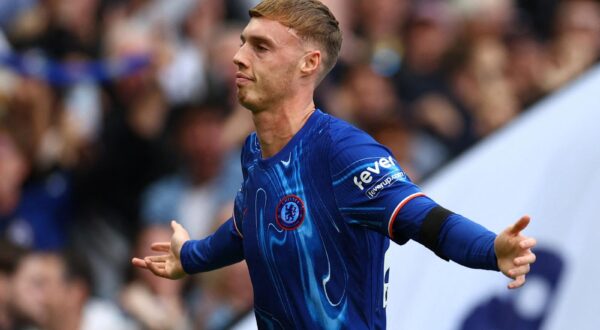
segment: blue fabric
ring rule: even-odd
[[[445,256],[458,263],[471,268],[494,270],[499,270],[496,255],[494,249],[494,242],[497,235],[482,226],[458,214],[452,214],[447,219],[440,232],[438,243],[442,252]]]
[[[393,224],[394,239],[397,243],[402,244],[411,239],[421,243],[420,232],[422,224],[428,214],[437,204],[429,198],[425,196],[421,196],[413,199],[402,208],[395,219],[394,226]]]
[[[458,214],[450,214],[442,226],[438,238],[438,246],[442,255],[458,263],[471,268],[498,270],[497,261],[494,249],[494,241],[497,235],[482,226]],[[396,242],[403,243],[410,239],[421,243],[420,230],[423,222],[428,213],[438,204],[426,196],[420,196],[410,201],[401,209],[396,218],[393,227]]]
[[[13,22],[17,18],[21,16],[24,11],[29,10],[39,2],[36,0],[2,0],[0,3],[0,27],[7,29]]]
[[[68,243],[68,230],[72,215],[70,181],[69,176],[61,172],[57,172],[48,176],[45,180],[31,183],[24,187],[17,207],[10,214],[0,215],[0,236],[19,245],[36,250],[50,251],[63,249]]]
[[[419,240],[419,230],[425,215],[436,204],[424,196],[418,187],[412,183],[388,150],[365,133],[346,123],[317,110],[302,128],[279,153],[264,160],[256,134],[249,135],[242,152],[243,184],[235,199],[233,219],[212,236],[204,240],[187,242],[182,251],[182,260],[186,271],[208,270],[237,261],[243,256],[247,261],[254,290],[255,310],[258,327],[262,329],[341,329],[386,329],[386,291],[389,274],[384,262],[390,236],[401,245],[409,239]],[[466,220],[450,221],[443,227],[441,244],[444,252],[462,262],[470,263],[471,253],[482,255],[490,251],[484,245],[488,242],[483,237],[471,235],[479,233]],[[465,252],[460,250],[464,245],[471,249]]]
[[[70,61],[62,62],[58,62],[42,56],[24,55],[8,52],[4,52],[0,54],[0,66],[6,67],[19,75],[43,80],[54,86],[68,86],[83,82],[105,82],[133,75],[142,69],[150,65],[151,58],[147,55],[134,55],[121,58],[117,60],[110,60],[75,62]]]
[[[190,240],[184,243],[181,250],[180,259],[185,272],[190,274],[209,271],[239,262],[244,259],[243,253],[242,240],[235,230],[232,219],[230,219],[219,227],[215,233],[202,240]]]

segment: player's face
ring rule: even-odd
[[[236,79],[238,102],[255,113],[268,108],[287,98],[294,93],[294,89],[299,78],[299,64],[304,52],[302,42],[292,29],[288,28],[276,21],[260,18],[252,18],[241,34],[241,47],[232,59],[238,68]]]

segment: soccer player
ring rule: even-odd
[[[172,222],[173,234],[170,242],[153,243],[152,248],[164,255],[132,259],[134,266],[146,268],[158,276],[177,280],[187,274],[208,271],[246,259],[254,289],[255,315],[260,329],[292,329],[385,328],[386,286],[389,275],[383,264],[390,239],[401,245],[413,238],[443,258],[452,260],[468,267],[500,271],[512,279],[509,288],[520,288],[535,256],[530,249],[535,245],[535,239],[522,236],[521,231],[530,223],[527,215],[498,235],[469,220],[438,205],[409,180],[388,149],[360,130],[317,109],[312,98],[315,88],[336,62],[342,39],[337,21],[327,7],[317,0],[265,0],[249,11],[251,18],[241,35],[241,46],[233,60],[238,69],[236,83],[239,102],[252,112],[256,130],[245,142],[241,158],[244,180],[236,198],[232,218],[206,239],[191,240],[186,230],[176,222]]]

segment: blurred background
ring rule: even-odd
[[[148,255],[149,243],[170,238],[169,220],[178,219],[196,239],[206,236],[230,216],[233,198],[242,179],[238,161],[242,142],[253,129],[250,113],[236,104],[233,57],[240,44],[239,36],[257,0],[0,0],[0,329],[227,329],[252,312],[252,290],[244,263],[179,281],[162,280],[130,267],[131,256]],[[539,100],[551,96],[595,65],[600,58],[600,1],[592,0],[326,0],[343,28],[344,42],[338,64],[317,90],[316,101],[319,108],[355,124],[389,147],[413,181],[421,185],[444,169],[499,129],[523,116]],[[493,319],[487,329],[516,329]],[[542,319],[516,328],[535,329],[545,326]],[[571,109],[562,109],[565,119]]]

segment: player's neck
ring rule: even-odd
[[[263,158],[268,158],[273,156],[283,148],[304,125],[310,116],[315,110],[315,105],[312,99],[307,103],[297,107],[288,106],[282,106],[264,111],[253,113],[253,118],[260,144]]]

